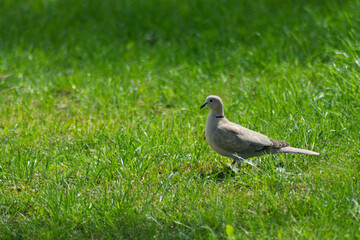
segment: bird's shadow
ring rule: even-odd
[[[222,181],[226,179],[234,178],[238,173],[239,172],[235,170],[229,166],[223,164],[220,166],[216,167],[206,170],[202,169],[199,174],[201,178],[207,179],[211,179],[217,181]]]
[[[229,163],[225,164],[220,162],[222,164],[217,164],[207,168],[202,168],[199,172],[200,178],[206,179],[210,179],[216,181],[223,181],[227,179],[233,179],[237,177],[241,177],[251,172],[258,174],[264,171],[268,172],[272,169],[277,172],[283,174],[287,175],[292,173],[287,171],[286,165],[283,161],[279,161],[271,166],[265,165],[260,162],[252,163],[244,162],[240,169],[236,165],[232,165]]]

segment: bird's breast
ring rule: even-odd
[[[219,147],[214,140],[214,135],[217,128],[218,122],[218,121],[211,120],[209,124],[209,118],[208,118],[205,131],[205,135],[207,142],[212,149],[219,154],[225,156],[230,157],[233,155],[220,147]]]

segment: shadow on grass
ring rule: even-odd
[[[221,181],[235,177],[236,174],[229,166],[225,165],[221,165],[223,166],[213,168],[209,170],[201,169],[200,173],[199,171],[199,176],[202,178],[211,179],[217,181]]]

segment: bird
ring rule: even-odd
[[[294,154],[319,155],[319,153],[312,151],[293,147],[292,148],[288,142],[275,140],[255,131],[249,129],[230,121],[224,116],[223,103],[220,97],[215,95],[209,95],[206,99],[204,104],[199,109],[206,107],[210,108],[210,112],[207,118],[205,132],[205,137],[209,145],[214,151],[223,156],[233,159],[232,165],[237,164],[240,169],[241,167],[241,162],[246,160],[246,159],[267,154],[289,153]]]

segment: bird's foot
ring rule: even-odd
[[[231,165],[235,165],[236,162],[238,165],[239,170],[241,167],[241,160],[238,161],[234,160],[233,161],[231,164]]]
[[[237,167],[237,165],[236,167],[234,163],[228,163],[227,165],[235,174],[238,173],[240,168]]]

